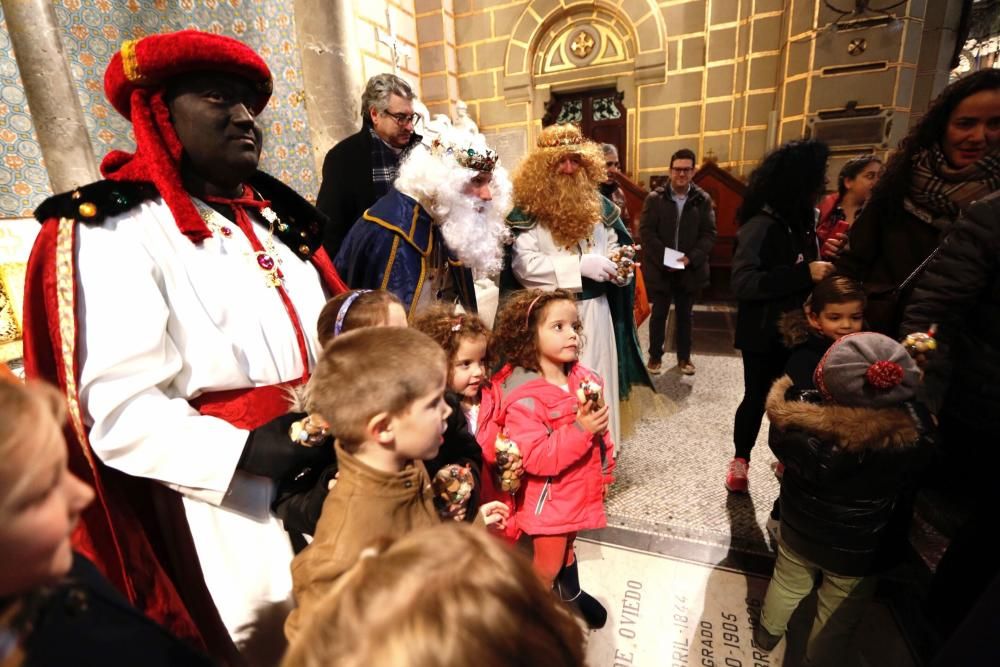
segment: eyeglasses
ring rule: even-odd
[[[421,119],[421,115],[418,113],[391,113],[387,111],[383,111],[382,113],[387,116],[392,118],[398,125],[403,126],[409,123],[416,124]]]
[[[619,161],[607,161],[606,164],[606,168],[618,168],[620,165]]]
[[[671,167],[671,171],[680,174],[689,173],[695,170],[691,167],[683,167],[679,168]]]

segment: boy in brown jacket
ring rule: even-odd
[[[316,603],[330,588],[333,582],[356,561],[362,549],[380,537],[397,538],[416,529],[441,523],[434,504],[431,482],[422,461],[435,457],[440,447],[447,418],[451,412],[444,398],[447,373],[446,353],[431,338],[410,328],[378,327],[341,334],[326,346],[309,384],[306,399],[307,410],[322,417],[336,436],[335,446],[339,470],[337,482],[325,500],[313,542],[292,561],[293,590],[297,605],[286,622],[285,633],[291,641],[309,618]],[[489,505],[480,508],[482,518],[491,512],[496,522],[498,509]]]

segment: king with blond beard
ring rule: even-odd
[[[515,235],[510,267],[514,278],[524,288],[567,289],[577,294],[579,312],[584,328],[584,341],[580,362],[598,372],[605,381],[606,401],[611,409],[610,430],[617,449],[621,442],[620,401],[627,399],[633,384],[652,385],[642,361],[633,315],[634,286],[631,282],[621,287],[610,281],[616,277],[616,265],[608,257],[618,246],[634,243],[621,220],[619,208],[599,193],[598,185],[607,179],[602,151],[599,145],[585,139],[574,125],[554,125],[544,129],[539,137],[536,149],[525,158],[513,177],[515,207],[506,220]]]

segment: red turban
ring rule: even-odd
[[[260,94],[252,112],[256,115],[267,105],[272,89],[272,77],[267,64],[249,47],[236,39],[195,30],[185,30],[126,41],[112,58],[105,73],[105,92],[112,105],[134,125],[137,152],[112,151],[102,160],[101,171],[108,180],[129,181],[152,181],[173,214],[180,230],[195,243],[210,237],[211,233],[183,187],[180,174],[181,144],[171,123],[164,93],[168,81],[186,73],[203,72],[225,72],[243,77],[256,87]]]

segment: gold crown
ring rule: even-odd
[[[432,144],[431,149],[432,154],[440,156],[452,156],[460,166],[477,171],[490,173],[494,170],[498,160],[497,152],[487,148],[483,153],[470,146],[465,148],[445,144],[439,139],[435,139]]]
[[[553,148],[567,146],[577,146],[585,144],[587,141],[583,136],[578,127],[572,124],[566,123],[546,127],[539,136],[536,143],[538,148]]]

